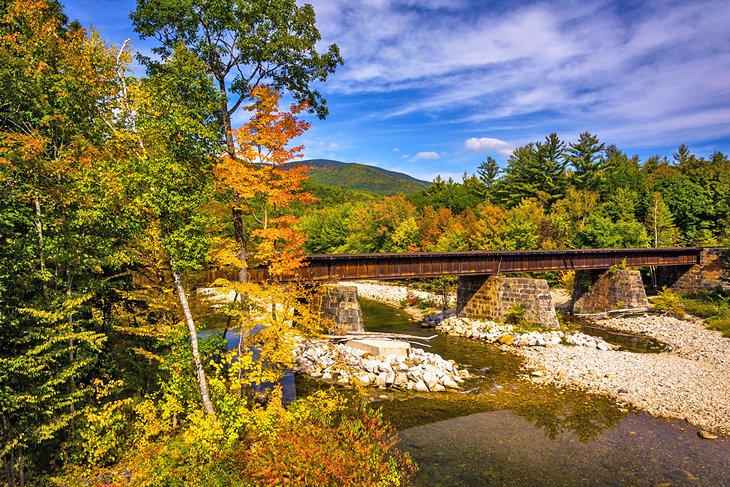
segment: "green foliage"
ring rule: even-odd
[[[349,202],[372,201],[375,197],[371,194],[360,191],[324,184],[310,178],[302,181],[302,188],[307,192],[318,198],[318,201],[306,205],[294,204],[293,211],[300,216],[309,212],[315,209],[329,208]]]
[[[622,221],[614,222],[610,218],[596,214],[592,214],[586,219],[585,226],[576,237],[583,247],[590,248],[634,248],[645,247],[648,242],[648,237],[645,229],[643,225],[636,221]]]
[[[604,144],[599,142],[598,138],[595,135],[585,132],[580,134],[578,142],[570,144],[566,154],[566,159],[574,169],[571,180],[576,189],[581,190],[596,190],[600,184],[604,176],[603,172],[605,161],[603,157]]]
[[[678,318],[684,317],[685,311],[682,301],[679,296],[667,288],[663,288],[653,300],[652,302],[654,306],[655,310],[668,313]]]
[[[424,207],[428,205],[435,209],[446,208],[457,214],[468,208],[472,208],[476,206],[483,200],[484,188],[483,184],[476,177],[464,175],[463,183],[458,183],[450,178],[445,182],[438,176],[427,189],[413,194],[408,197],[409,201],[420,208]]]
[[[548,206],[563,197],[565,193],[567,182],[565,151],[565,143],[560,140],[556,134],[552,133],[546,137],[543,142],[533,143],[515,149],[509,159],[505,175],[495,187],[496,196],[498,201],[509,207],[517,206],[524,199],[533,198]]]
[[[477,168],[477,174],[479,179],[485,187],[485,197],[492,188],[496,181],[497,181],[502,170],[499,166],[496,160],[492,157],[488,156],[486,161],[483,161]]]
[[[258,1],[226,0],[179,2],[171,0],[140,0],[131,18],[135,29],[142,39],[152,37],[161,43],[152,50],[164,60],[173,55],[179,44],[183,44],[203,63],[218,85],[228,88],[237,99],[230,107],[224,99],[224,127],[230,131],[230,116],[258,83],[265,83],[289,92],[298,102],[304,102],[323,119],[327,113],[326,102],[319,92],[309,85],[325,80],[342,62],[338,47],[332,43],[324,53],[317,52],[317,45],[321,37],[315,25],[315,14],[311,5],[297,6],[293,0]]]
[[[692,293],[681,296],[681,301],[683,306],[687,313],[704,319],[707,326],[712,329],[720,331],[726,336],[730,337],[730,295],[722,292],[716,292],[712,293]]]
[[[525,319],[525,316],[527,311],[524,305],[520,303],[514,303],[509,309],[505,317],[505,323],[510,324],[514,326],[519,326],[523,327],[528,324]]]

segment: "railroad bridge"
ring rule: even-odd
[[[646,308],[648,304],[640,272],[631,268],[650,267],[655,269],[656,285],[680,291],[714,290],[719,287],[730,289],[730,273],[727,269],[727,250],[716,248],[685,247],[680,248],[575,249],[565,250],[446,252],[308,255],[305,260],[306,265],[288,279],[321,282],[332,282],[363,279],[378,280],[424,278],[459,276],[457,310],[461,316],[501,320],[516,303],[524,306],[527,312],[525,318],[529,321],[547,326],[558,326],[547,282],[542,279],[503,277],[507,274],[576,270],[573,304],[574,311],[597,312],[620,308]],[[265,267],[251,270],[252,281],[264,281],[268,277]],[[336,308],[338,292],[330,292],[329,303]],[[352,302],[351,291],[344,291],[345,301]]]

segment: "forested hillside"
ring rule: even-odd
[[[660,247],[698,245],[726,245],[730,239],[730,162],[725,154],[717,152],[706,158],[694,156],[686,146],[680,146],[671,158],[656,156],[643,160],[601,142],[595,134],[583,133],[575,143],[566,143],[553,134],[540,141],[517,148],[502,169],[492,157],[481,163],[475,175],[464,175],[462,181],[436,179],[427,189],[405,196],[394,196],[372,201],[348,201],[306,214],[299,225],[309,237],[304,247],[310,252],[323,253],[540,249],[630,247]]]
[[[327,185],[387,196],[399,194],[410,194],[426,188],[430,184],[402,173],[387,170],[374,166],[319,159],[314,160],[306,160],[292,164],[294,167],[302,165],[312,168],[310,175],[310,179]]]

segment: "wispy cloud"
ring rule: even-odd
[[[704,128],[716,136],[730,136],[730,124],[717,126],[717,111],[730,107],[730,50],[730,12],[726,0],[683,1],[655,0],[632,5],[599,0],[585,2],[563,0],[525,5],[484,3],[476,1],[442,2],[434,1],[376,0],[357,2],[335,2],[320,0],[314,2],[325,40],[339,43],[347,63],[327,87],[343,94],[374,93],[403,93],[392,102],[373,105],[373,113],[393,118],[414,114],[492,124],[520,117],[540,118],[534,133],[543,135],[553,130],[556,120],[570,125],[571,133],[585,129],[612,134],[621,141],[635,143],[640,132],[642,141],[653,144],[668,142],[680,131],[695,139],[702,138]]]

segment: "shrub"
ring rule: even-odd
[[[666,312],[678,318],[681,318],[685,316],[685,312],[680,297],[668,288],[662,288],[654,299],[653,302],[655,310]]]
[[[694,293],[683,296],[682,301],[687,312],[693,315],[704,319],[708,328],[720,331],[726,336],[730,336],[730,295],[720,292],[713,293]]]
[[[523,326],[527,324],[525,318],[526,313],[527,311],[524,305],[520,303],[513,303],[513,304],[508,311],[505,318],[505,322],[514,326]]]
[[[105,469],[67,471],[65,477],[56,480],[60,485],[105,487],[118,485],[180,487],[193,485],[218,486],[247,485],[334,486],[410,486],[415,467],[409,456],[396,449],[396,433],[378,412],[368,408],[358,396],[350,399],[333,391],[317,391],[307,398],[299,399],[286,409],[273,399],[267,406],[244,406],[232,417],[221,414],[218,419],[206,417],[200,412],[191,413],[185,424],[154,439],[129,446],[127,456],[118,464]]]
[[[251,453],[242,457],[245,476],[258,485],[329,486],[397,486],[410,484],[410,478],[415,468],[408,455],[399,453],[395,446],[396,438],[395,431],[382,418],[378,412],[371,411],[360,405],[355,408],[332,406],[326,394],[316,394],[314,400],[304,399],[293,410],[290,416],[277,427],[272,434],[263,436],[256,441]]]
[[[559,285],[563,288],[570,292],[572,292],[574,288],[575,280],[575,274],[576,274],[574,270],[567,270],[569,271],[562,272],[559,281]]]

